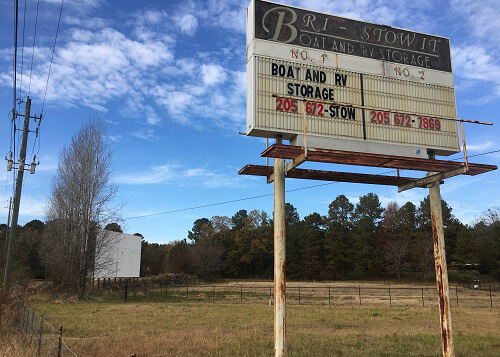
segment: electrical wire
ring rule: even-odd
[[[25,39],[26,17],[26,0],[24,2],[24,9],[23,22],[22,41],[21,61],[21,67],[19,93],[19,99],[22,99],[22,95],[23,75],[24,55]]]
[[[13,115],[15,114],[17,87],[16,89],[17,83],[17,48],[18,26],[18,0],[15,1],[14,20],[15,27],[14,32],[14,49],[13,70]]]
[[[62,13],[64,2],[64,0],[62,0],[60,10],[58,22],[56,30],[56,34],[55,36],[53,48],[49,68],[46,85],[44,96],[42,104],[42,108],[41,113],[43,114],[45,102],[46,100],[47,90],[49,82],[54,55],[57,41],[60,24]]]
[[[33,67],[34,57],[34,53],[36,40],[37,28],[38,17],[39,9],[39,1],[41,0],[38,0],[37,3],[36,13],[35,22],[34,32],[33,41],[32,53],[30,71],[30,77],[28,89],[28,96],[30,95],[30,91],[32,80]]]
[[[135,216],[126,218],[123,220],[129,220],[168,214],[181,212],[193,210],[210,207],[222,205],[265,197],[273,196],[275,193],[268,193],[270,194],[265,194],[237,199],[219,202],[203,205],[173,210],[142,215]],[[284,191],[287,193],[305,190],[313,188],[321,187],[341,183],[339,182],[331,182],[327,183],[308,186],[300,188],[288,190]],[[500,152],[500,150],[494,150],[492,151],[486,152],[472,155],[468,155],[468,157],[473,157],[496,153]],[[380,175],[394,173],[398,170],[390,170],[392,171],[381,172]],[[454,161],[463,159],[463,157],[450,160]]]
[[[180,212],[209,207],[221,205],[243,201],[272,196],[274,195],[274,193],[265,194],[237,199],[215,203],[204,205],[187,208],[179,209],[168,211],[136,216],[132,217],[124,218],[124,220],[129,220],[139,218],[148,217],[167,214]],[[339,182],[329,182],[326,183],[308,186],[300,188],[292,189],[284,191],[287,193],[305,190],[308,189],[326,186],[341,183]],[[386,174],[396,172],[396,170],[393,170],[381,173],[382,174]]]

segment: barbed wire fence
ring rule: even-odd
[[[50,325],[43,317],[36,313],[34,309],[24,304],[21,311],[21,329],[29,343],[33,345],[38,357],[78,357],[66,344],[63,338],[63,326],[57,329]]]

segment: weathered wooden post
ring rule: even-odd
[[[452,324],[450,307],[449,302],[449,287],[445,248],[444,233],[440,187],[440,181],[435,181],[429,188],[431,218],[434,252],[435,267],[439,306],[443,357],[454,357],[454,346],[452,336]],[[429,159],[435,159],[435,155],[432,151],[429,155]]]
[[[62,347],[62,340],[63,330],[63,326],[61,326],[59,332],[58,350],[58,352],[57,357],[61,357]]]
[[[286,243],[285,239],[286,235],[285,210],[285,159],[275,159],[274,160],[274,333],[275,357],[284,357],[286,352],[286,273],[285,269],[286,253]],[[281,142],[280,138],[277,142]]]

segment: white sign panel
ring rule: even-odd
[[[351,140],[368,143],[378,143],[408,146],[419,149],[431,149],[443,155],[459,152],[458,128],[456,122],[446,118],[456,118],[455,98],[449,53],[449,43],[447,39],[315,13],[304,10],[257,0],[250,4],[247,17],[247,134],[252,136],[275,137],[280,134],[285,139],[291,139],[304,133],[304,112],[307,134],[324,138]],[[393,38],[399,39],[399,48],[389,49]],[[335,29],[339,24],[346,29],[344,34],[339,35]],[[366,151],[366,145],[359,145],[361,151]],[[304,33],[311,38],[311,43],[305,38]],[[372,39],[375,33],[381,38]],[[388,34],[386,39],[382,39],[382,34]],[[387,56],[382,60],[376,56]]]

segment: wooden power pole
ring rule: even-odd
[[[9,232],[9,236],[7,252],[5,272],[3,286],[5,292],[8,292],[10,288],[11,276],[13,264],[13,260],[15,245],[16,231],[18,220],[22,187],[25,167],[26,151],[29,129],[31,99],[27,96],[24,118],[24,122],[18,169],[13,206],[13,211],[12,216],[11,227]]]

